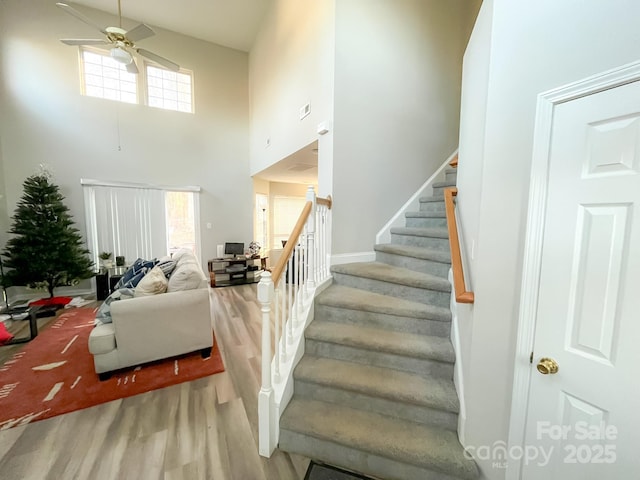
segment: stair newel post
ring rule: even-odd
[[[315,279],[316,259],[316,195],[312,186],[308,186],[306,200],[312,202],[312,208],[306,225],[307,233],[306,269],[307,273],[307,292],[315,289],[316,285]]]
[[[324,257],[325,245],[324,210],[323,206],[319,205],[317,215],[317,228],[318,236],[317,236],[319,245],[317,258],[318,262],[317,271],[318,281],[321,281],[324,277]]]
[[[270,320],[271,304],[273,300],[274,291],[271,273],[267,271],[262,276],[257,288],[258,298],[261,305],[262,321],[262,364],[261,369],[262,377],[261,379],[262,383],[259,395],[259,449],[261,455],[269,457],[275,449],[274,439],[275,437],[275,418],[273,405],[274,401],[274,394],[271,377],[271,337]]]

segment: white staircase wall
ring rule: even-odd
[[[471,274],[476,301],[472,308],[458,312],[462,353],[466,410],[465,441],[472,446],[491,445],[498,440],[507,441],[514,361],[515,351],[527,212],[536,100],[538,93],[640,59],[640,30],[636,27],[640,14],[640,2],[580,2],[558,2],[547,0],[529,3],[485,0],[471,42],[482,57],[465,57],[462,119],[479,118],[478,123],[462,121],[460,147],[458,211],[463,221],[463,236],[468,253],[475,242],[474,257],[471,261]],[[506,472],[487,461],[480,464],[486,477],[492,479],[517,478],[517,472]],[[486,75],[484,93],[469,83],[473,76],[480,78]],[[478,209],[477,226],[464,222]],[[567,34],[566,18],[571,18],[571,33]],[[489,29],[480,35],[481,28]],[[479,130],[480,118],[484,126]]]

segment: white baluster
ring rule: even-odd
[[[288,289],[289,287],[289,302],[288,306],[287,327],[287,338],[286,340],[288,344],[293,344],[293,322],[295,314],[295,310],[293,307],[295,299],[294,294],[294,287],[293,283],[295,279],[293,264],[294,254],[295,256],[295,250],[294,250],[289,260],[288,274],[289,282]]]
[[[279,283],[275,290],[274,300],[273,302],[275,306],[275,323],[274,346],[275,351],[274,358],[274,378],[276,382],[280,382],[280,359],[281,361],[280,349],[278,346],[280,342],[280,316],[281,314],[279,306],[279,297],[281,293],[280,289],[280,285]]]
[[[287,353],[287,338],[286,327],[288,314],[287,307],[287,294],[286,272],[281,278],[278,285],[281,291],[280,306],[281,315],[280,316],[282,336],[280,344],[282,353],[282,361],[283,363],[287,361],[288,354]]]

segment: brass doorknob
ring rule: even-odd
[[[554,359],[543,357],[545,358],[541,358],[537,365],[537,369],[540,373],[545,375],[550,374],[556,374],[559,369],[558,363]]]

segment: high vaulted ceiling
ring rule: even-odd
[[[250,51],[263,17],[272,0],[121,0],[122,16],[128,18],[228,47],[244,51]],[[117,15],[117,0],[72,0],[72,4],[90,7]]]

